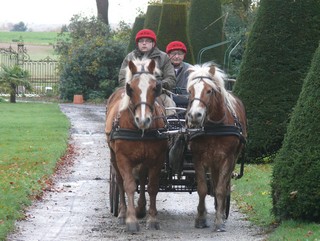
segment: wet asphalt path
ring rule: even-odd
[[[73,165],[67,167],[63,173],[54,177],[55,184],[53,189],[45,193],[43,200],[35,202],[26,212],[27,219],[17,223],[17,230],[8,237],[7,241],[74,241],[127,240],[135,241],[148,240],[193,240],[246,241],[265,240],[265,237],[259,228],[252,225],[245,220],[245,216],[238,212],[233,203],[227,225],[227,232],[221,233],[213,233],[211,227],[204,229],[194,229],[194,222],[198,197],[196,193],[158,193],[157,204],[161,230],[147,230],[145,219],[140,220],[140,234],[126,234],[124,226],[119,226],[116,218],[111,215],[109,208],[109,153],[106,143],[104,130],[105,120],[105,106],[91,105],[60,104],[61,111],[71,120],[70,138],[69,142],[74,148]],[[213,198],[207,197],[207,204],[209,219],[209,223],[212,227],[214,209]]]

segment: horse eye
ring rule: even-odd
[[[208,96],[209,95],[212,94],[213,90],[211,89],[207,91]]]

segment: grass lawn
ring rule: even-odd
[[[15,220],[19,219],[24,217],[23,208],[30,204],[32,199],[40,195],[42,190],[45,186],[45,182],[48,178],[54,172],[56,164],[60,157],[64,154],[67,147],[69,122],[66,116],[61,113],[57,104],[23,103],[9,104],[11,103],[0,103],[0,185],[0,240],[4,240],[8,232],[13,229]]]
[[[41,45],[52,45],[56,43],[57,37],[58,32],[0,32],[0,42],[7,43],[15,43],[19,42],[20,38],[22,38],[24,43],[26,44]]]
[[[26,49],[28,54],[32,60],[38,60],[46,58],[48,55],[50,58],[57,59],[58,57],[54,52],[53,46],[57,43],[57,38],[58,32],[0,32],[0,48],[8,48],[11,46],[13,50],[17,51],[17,45],[21,38],[23,39],[24,45]]]
[[[320,224],[302,222],[289,220],[281,223],[281,224],[276,223],[275,218],[271,212],[272,207],[271,190],[270,184],[272,175],[272,164],[256,165],[252,165],[246,164],[245,167],[244,176],[238,180],[233,180],[234,189],[231,199],[236,200],[241,212],[247,214],[248,218],[251,222],[260,226],[268,233],[268,241],[320,241]]]

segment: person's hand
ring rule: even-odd
[[[162,82],[162,88],[169,90],[169,88],[170,88],[168,83],[166,82]]]

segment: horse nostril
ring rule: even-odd
[[[139,117],[135,117],[135,122],[138,123],[139,123]]]
[[[145,122],[148,126],[149,123],[151,123],[151,118],[149,116],[148,118],[146,118]]]

